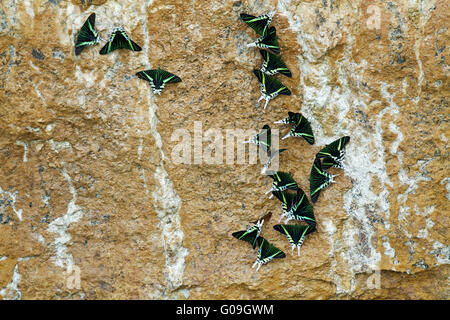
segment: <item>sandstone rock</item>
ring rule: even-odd
[[[6,0],[0,4],[0,268],[0,299],[420,299],[448,299],[449,245],[448,110],[447,28],[449,3],[434,1],[419,4],[408,1],[249,1],[50,1],[21,2]],[[323,191],[314,209],[319,229],[305,239],[300,256],[292,255],[288,241],[272,228],[282,214],[279,202],[264,195],[272,181],[260,173],[262,163],[237,163],[240,145],[233,145],[234,155],[227,164],[224,157],[214,153],[206,137],[201,151],[216,155],[219,163],[207,163],[195,150],[196,129],[200,124],[204,135],[208,129],[217,129],[226,154],[226,130],[260,130],[266,122],[283,134],[290,129],[270,123],[285,117],[288,111],[302,112],[311,122],[317,143],[311,146],[302,139],[290,138],[279,142],[280,147],[289,149],[280,155],[280,170],[291,172],[302,189],[309,195],[309,173],[315,154],[326,144],[343,135],[350,135],[343,170],[330,169],[337,181]],[[266,110],[254,108],[260,94],[259,83],[251,71],[262,64],[258,50],[245,47],[257,34],[238,19],[241,12],[258,14],[277,9],[272,24],[277,27],[282,56],[292,73],[292,78],[277,76],[293,93],[273,99]],[[112,26],[123,25],[130,37],[144,49],[141,53],[119,50],[104,56],[98,54],[102,44],[85,49],[79,57],[74,57],[74,42],[77,31],[91,12],[97,12],[96,27],[103,39],[108,39]],[[269,211],[274,214],[263,226],[262,234],[288,255],[261,267],[257,273],[250,269],[257,253],[230,235],[233,231],[241,230]],[[183,82],[167,86],[159,97],[152,94],[147,83],[134,76],[139,71],[159,66],[181,77]],[[175,133],[183,133],[193,145],[188,150],[190,163],[176,163],[173,152],[178,144]]]

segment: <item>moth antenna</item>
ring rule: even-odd
[[[297,246],[298,252],[298,256],[300,256],[300,246]]]
[[[261,220],[257,222],[257,227],[259,227],[261,229],[264,222],[264,219]]]
[[[294,255],[294,252],[295,246],[292,245],[291,247],[292,251],[291,250],[291,255]]]
[[[272,199],[273,198],[273,194],[272,193],[269,197],[269,199]]]
[[[252,143],[251,140],[247,140],[249,141],[244,141],[242,142],[243,144]]]
[[[264,110],[265,110],[269,102],[269,98],[268,100],[267,98],[264,106]]]
[[[272,188],[265,193],[266,194],[267,194],[273,191],[273,188]]]
[[[276,121],[275,120],[274,124],[284,124],[284,120],[283,122],[284,119]]]
[[[256,270],[257,272],[259,270],[262,264],[260,263],[258,263],[258,266]]]
[[[253,42],[246,45],[248,47],[256,47],[256,42]]]

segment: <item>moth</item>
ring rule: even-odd
[[[256,47],[262,49],[266,49],[270,50],[274,53],[276,54],[280,54],[280,49],[278,41],[278,38],[276,34],[276,28],[274,27],[270,27],[266,34],[257,39],[255,42],[247,44],[247,47]]]
[[[276,191],[272,193],[282,202],[282,214],[280,220],[286,217],[285,224],[291,220],[297,220],[307,222],[314,230],[316,226],[316,222],[312,206],[308,200],[305,193],[302,189],[298,187],[295,194],[290,192]]]
[[[259,133],[252,137],[247,141],[242,142],[245,143],[252,143],[257,145],[261,147],[265,153],[267,160],[261,171],[262,174],[265,174],[268,168],[277,155],[282,152],[288,149],[283,149],[275,150],[272,148],[271,141],[271,130],[270,126],[266,124]]]
[[[252,267],[252,268],[257,265],[259,265],[258,266],[256,270],[257,272],[261,266],[262,265],[267,263],[271,261],[272,259],[277,258],[285,258],[286,256],[284,252],[273,245],[267,240],[266,239],[262,237],[258,237],[257,239],[257,243],[259,247],[259,249],[257,253],[257,258],[255,262]]]
[[[349,136],[345,136],[338,139],[327,145],[318,152],[316,156],[318,158],[324,158],[326,166],[323,168],[336,167],[342,168],[342,161],[345,153],[344,148],[351,138]]]
[[[264,99],[266,101],[263,109],[267,109],[266,108],[270,100],[281,94],[289,96],[291,95],[291,91],[278,80],[273,77],[266,74],[259,70],[255,69],[254,73],[261,85],[261,96],[258,100],[258,102]]]
[[[294,225],[278,224],[273,227],[276,230],[286,236],[292,248],[292,255],[296,247],[298,251],[298,257],[300,254],[300,249],[305,239],[306,236],[315,230],[309,225]]]
[[[151,87],[154,93],[160,95],[166,84],[171,83],[177,83],[183,81],[179,77],[167,71],[163,70],[158,67],[158,69],[146,70],[135,73],[138,77],[144,80],[149,81]]]
[[[300,120],[302,115],[300,113],[296,113],[288,111],[288,116],[280,120],[273,122],[276,124],[297,124]]]
[[[289,137],[303,137],[310,145],[314,144],[314,135],[310,123],[302,114],[298,113],[290,113],[290,115],[286,118],[274,123],[280,123],[280,121],[296,121],[292,123],[295,124],[294,125],[287,135],[286,135],[281,139],[283,140]],[[293,120],[289,120],[292,115]]]
[[[242,142],[245,143],[252,143],[262,147],[267,153],[271,148],[271,130],[270,126],[266,124],[259,133],[252,137],[247,141]]]
[[[271,148],[267,154],[267,160],[261,171],[261,174],[265,174],[269,173],[270,174],[274,172],[272,171],[268,172],[267,170],[271,164],[278,154],[282,152],[288,150],[284,148],[276,150],[272,149]]]
[[[320,159],[316,157],[310,173],[310,196],[313,203],[317,201],[320,194],[321,190],[325,188],[334,182],[335,175],[331,175],[331,174],[323,170]]]
[[[265,193],[267,194],[274,191],[283,191],[287,189],[296,190],[299,188],[298,185],[290,173],[278,171],[268,175],[269,177],[273,179],[272,188]]]
[[[107,44],[100,50],[100,54],[104,55],[118,49],[127,49],[133,51],[140,51],[143,49],[129,38],[129,37],[125,30],[121,27],[115,27],[112,32],[109,40]]]
[[[86,46],[92,46],[96,44],[100,41],[100,37],[98,33],[95,29],[95,17],[96,17],[95,13],[92,13],[85,22],[78,33],[77,38],[75,44],[75,55],[79,55]]]
[[[322,159],[322,169],[326,170],[327,169],[332,168],[330,167],[340,168],[342,169],[343,167],[342,162],[339,161],[339,162],[330,157],[326,157]]]
[[[266,35],[269,26],[273,18],[275,12],[271,12],[269,13],[258,16],[255,16],[244,13],[241,13],[240,16],[241,20],[243,21],[249,26],[258,34],[262,36]]]
[[[256,222],[257,223],[246,230],[239,231],[232,233],[232,236],[240,240],[242,240],[250,243],[251,244],[253,249],[255,249],[257,244],[257,240],[259,236],[264,220],[263,219]]]
[[[263,72],[268,75],[274,75],[278,73],[282,74],[288,77],[292,77],[292,74],[282,59],[281,56],[277,55],[265,50],[260,50],[260,54],[262,55],[263,59],[263,63],[260,69]]]

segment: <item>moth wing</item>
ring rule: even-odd
[[[255,16],[244,13],[241,13],[240,16],[241,20],[243,21],[254,30],[257,34],[261,35],[265,35],[267,32],[267,28],[270,23],[272,19],[272,17],[271,16],[267,14],[259,16]]]
[[[164,83],[175,83],[183,81],[177,76],[167,71],[160,69],[158,69],[159,75]]]
[[[98,33],[94,30],[95,24],[95,13],[92,13],[85,22],[78,33],[75,45],[75,55],[79,55],[83,49],[87,46],[97,42],[98,40]]]
[[[316,157],[313,165],[311,169],[310,178],[310,196],[313,203],[315,203],[317,200],[321,191],[322,187],[321,187],[325,181],[325,178],[323,174],[321,174],[322,170],[320,159]]]

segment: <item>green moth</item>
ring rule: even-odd
[[[266,102],[263,109],[266,109],[268,102],[273,99],[280,94],[291,96],[291,91],[279,81],[273,77],[266,74],[259,70],[255,69],[254,72],[255,75],[258,79],[261,85],[261,96],[258,101],[258,102],[264,99]]]
[[[342,167],[342,161],[345,153],[344,148],[350,140],[350,136],[344,136],[334,141],[327,145],[317,153],[316,158],[326,158],[327,167],[331,165],[330,159],[334,161],[331,166]]]
[[[320,194],[321,190],[325,188],[334,182],[333,177],[335,176],[323,170],[320,159],[316,157],[310,173],[310,196],[313,203],[317,201]]]
[[[75,44],[75,55],[79,55],[86,46],[92,46],[96,44],[100,41],[100,37],[98,33],[95,29],[95,17],[96,17],[95,13],[92,13],[85,22],[78,33],[77,38]]]
[[[291,115],[294,121],[295,120],[293,128],[291,129],[289,133],[282,138],[282,140],[283,140],[289,137],[303,137],[310,145],[314,144],[314,135],[311,126],[310,122],[300,113],[289,113],[292,114],[288,116],[286,121],[291,121],[290,119]],[[287,118],[284,119],[280,121],[283,121]]]
[[[118,49],[127,49],[133,51],[140,51],[143,49],[129,38],[125,30],[121,27],[115,27],[112,32],[109,40],[107,44],[100,50],[100,54],[104,55]]]
[[[260,50],[260,54],[262,55],[263,59],[263,63],[260,69],[263,72],[268,75],[274,75],[278,73],[282,74],[288,77],[292,77],[292,74],[282,59],[281,56],[277,55],[265,50]]]
[[[273,181],[271,189],[265,193],[267,194],[274,191],[283,191],[288,189],[292,190],[296,190],[299,188],[298,185],[290,173],[279,171],[269,175],[268,176],[273,179]]]
[[[252,137],[247,141],[242,142],[245,143],[252,143],[257,145],[261,147],[267,152],[271,149],[271,130],[270,126],[266,124],[259,133]]]
[[[169,72],[159,68],[158,69],[146,70],[135,73],[138,77],[149,82],[152,89],[154,93],[160,95],[166,84],[171,83],[177,83],[183,81],[179,77]]]
[[[269,26],[273,18],[275,12],[271,12],[269,13],[258,16],[255,16],[244,13],[241,13],[240,16],[241,20],[243,21],[249,26],[258,34],[262,36],[266,35],[268,30],[268,26]]]
[[[286,257],[285,253],[276,247],[264,238],[262,237],[258,237],[257,239],[257,243],[259,247],[259,249],[257,253],[257,258],[255,262],[252,267],[252,268],[257,265],[259,265],[258,266],[256,270],[257,272],[261,266],[262,265],[267,263],[271,261],[272,259],[277,258],[284,258]]]
[[[251,245],[254,250],[257,244],[257,239],[260,233],[264,220],[261,220],[257,222],[257,223],[246,230],[239,231],[232,233],[232,236],[240,240],[242,240],[250,243]]]
[[[298,257],[300,254],[300,249],[305,239],[306,236],[315,230],[309,225],[296,225],[276,224],[273,228],[282,234],[286,236],[292,248],[292,255],[296,247],[298,251]]]
[[[266,49],[270,50],[274,53],[276,54],[280,54],[280,49],[278,41],[278,38],[276,34],[276,28],[274,27],[270,27],[267,33],[256,40],[255,42],[247,44],[247,47],[256,47],[262,49]]]

